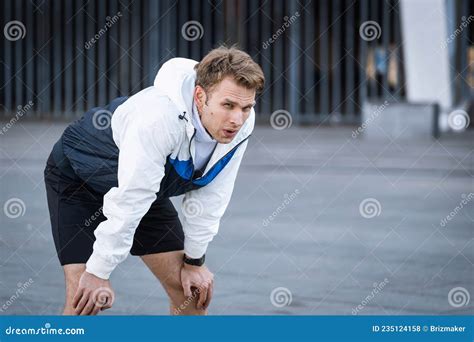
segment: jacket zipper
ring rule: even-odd
[[[194,176],[195,170],[194,165],[194,161],[192,157],[191,150],[191,145],[192,141],[194,138],[197,130],[195,129],[197,128],[194,128],[194,132],[190,140],[188,150],[189,148],[189,155],[191,158],[193,170],[192,171],[191,181],[192,181]]]
[[[249,138],[251,135],[251,134],[248,136],[240,142],[233,148],[223,156],[217,161],[214,164],[208,171],[207,173],[202,175],[201,177],[194,179],[193,178],[190,180],[195,181],[196,181],[202,178],[212,170],[217,164],[229,154],[239,147],[242,143],[249,139]],[[194,177],[194,166],[193,168],[193,175]],[[193,136],[194,138],[194,135]]]
[[[194,179],[195,170],[194,165],[194,161],[192,157],[191,150],[191,144],[196,134],[196,128],[194,128],[194,132],[190,140],[188,151],[192,161],[193,167],[193,169],[191,177],[191,181],[198,180],[202,178],[214,168],[216,164],[217,164],[230,153],[236,149],[252,135],[250,134],[233,148],[223,156],[216,162],[214,164],[208,171],[207,173],[202,175],[201,177]],[[179,118],[188,121],[185,117],[186,112],[184,112],[183,115],[180,115]]]

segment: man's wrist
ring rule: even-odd
[[[205,254],[200,258],[191,258],[184,254],[183,259],[184,264],[187,266],[189,265],[190,266],[199,267],[205,264]]]
[[[104,281],[108,280],[108,279],[100,277],[95,274],[91,272],[86,269],[84,272],[85,273],[89,276],[93,277],[100,280],[104,280]]]

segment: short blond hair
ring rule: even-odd
[[[245,52],[233,46],[231,47],[221,46],[210,51],[194,68],[196,72],[196,83],[207,91],[212,92],[213,87],[223,80],[224,78],[229,76],[233,78],[238,84],[247,88],[252,89],[259,93],[263,90],[265,80],[263,72],[260,66]]]

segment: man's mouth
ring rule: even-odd
[[[239,130],[233,129],[224,129],[223,131],[226,138],[231,138],[235,136],[238,131]]]

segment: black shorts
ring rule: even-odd
[[[77,263],[86,263],[92,253],[95,239],[94,232],[100,222],[106,219],[102,212],[104,194],[96,192],[75,174],[67,159],[62,152],[61,140],[59,140],[48,159],[44,172],[44,176],[53,237],[58,257],[62,265]],[[139,256],[149,254],[179,250],[184,250],[184,235],[178,215],[169,198],[155,201],[140,222],[136,230],[130,254]]]

